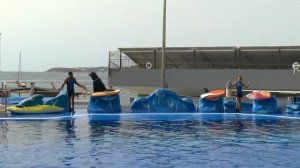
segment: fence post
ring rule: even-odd
[[[196,50],[194,48],[194,69],[196,69]]]
[[[8,97],[7,92],[7,86],[5,82],[4,83],[4,95],[5,93],[4,97],[5,95],[4,100],[5,104],[4,102],[5,106],[5,115],[6,117],[7,107],[7,95]]]
[[[156,63],[157,52],[155,48],[154,53],[154,69],[156,69],[157,68]]]
[[[226,97],[231,97],[232,96],[231,85],[230,81],[227,81],[226,86]]]
[[[120,49],[120,70],[122,67],[122,51]]]
[[[35,84],[36,83],[32,82],[30,84],[30,94],[31,96],[34,95],[35,91]]]

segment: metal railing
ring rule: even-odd
[[[193,51],[195,52],[188,51],[186,55],[182,52],[182,53],[171,54],[175,52],[169,52],[166,59],[166,68],[169,69],[292,69],[293,62],[282,59],[283,58],[279,59],[275,54],[274,58],[270,56],[267,58],[260,58],[256,56],[251,57],[247,54],[242,54],[238,52],[234,51],[230,53],[224,54],[223,52],[223,56],[215,56],[208,55],[211,53],[205,53],[201,51]],[[161,56],[155,52],[145,52],[141,51],[137,52],[138,56],[133,58],[126,55],[126,53],[119,51],[109,52],[109,70],[132,69],[161,69]],[[298,62],[300,62],[300,54],[298,58]]]

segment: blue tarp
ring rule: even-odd
[[[290,104],[286,105],[286,112],[289,113],[300,113],[300,104],[298,103],[293,103],[295,104]]]
[[[195,107],[193,102],[192,99],[188,98],[181,98],[173,91],[166,89],[158,89],[153,92],[153,93],[146,97],[140,97],[134,100],[131,105],[131,112],[136,113],[177,113],[175,112],[185,113],[196,112]]]
[[[275,96],[272,96],[272,97],[268,99],[258,100],[254,100],[253,102],[253,106],[252,111],[258,113],[263,114],[280,113],[281,111],[279,107],[278,106],[277,101]]]
[[[300,103],[300,96],[296,96],[298,97],[295,97],[295,101],[296,103]]]
[[[57,106],[63,108],[65,109],[63,110],[68,110],[68,98],[66,90],[61,91],[56,97],[55,97],[51,99],[50,99],[43,104],[48,105],[52,105]]]
[[[234,112],[232,113],[236,112],[235,105],[236,107],[236,101],[230,100],[226,101],[224,103],[224,111],[227,112],[232,112],[230,113]],[[240,111],[243,112],[251,112],[252,110],[252,106],[254,106],[250,103],[245,102],[241,102]]]
[[[224,103],[223,97],[219,97],[221,98],[210,99],[200,98],[199,101],[198,108],[198,112],[207,113],[220,113],[224,112],[224,107],[223,103]]]
[[[122,109],[121,111],[120,98],[118,93],[117,95],[113,95],[107,96],[97,97],[91,96],[88,105],[88,109],[87,109],[89,113],[121,113]]]

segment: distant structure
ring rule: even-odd
[[[55,68],[51,68],[46,71],[47,72],[70,72],[68,71],[77,72],[105,72],[107,71],[107,67],[79,67],[71,68],[57,67],[53,67]]]
[[[166,83],[170,89],[174,90],[178,93],[182,95],[198,96],[203,92],[203,88],[214,89],[225,89],[226,82],[233,79],[237,74],[241,74],[245,79],[251,81],[251,89],[258,90],[291,91],[300,91],[300,72],[294,72],[292,66],[296,62],[300,62],[300,46],[253,46],[237,47],[233,46],[231,47],[170,47],[166,48]],[[124,87],[132,90],[139,94],[148,94],[156,88],[160,87],[161,50],[161,49],[160,47],[157,48],[120,48],[116,51],[109,52],[109,60],[108,71],[109,77],[108,79],[109,85]]]

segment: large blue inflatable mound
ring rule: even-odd
[[[299,113],[300,115],[300,103],[298,102],[295,103],[286,105],[286,112],[289,113]]]
[[[68,109],[68,99],[67,92],[68,91],[64,90],[62,91],[55,97],[49,100],[44,103],[46,105],[51,105],[60,107],[67,111]]]
[[[223,97],[219,97],[221,98],[209,99],[201,98],[200,97],[198,106],[197,110],[198,112],[207,113],[220,113],[224,112],[224,104],[223,106],[224,101]]]
[[[196,112],[194,104],[191,98],[183,98],[179,97],[176,93],[170,90],[166,89],[158,89],[153,92],[153,93],[146,97],[140,97],[136,99],[132,102],[131,107],[131,112],[134,113],[187,113]]]
[[[276,97],[274,96],[272,96],[272,97],[268,99],[258,100],[254,100],[253,102],[253,106],[252,111],[256,113],[264,114],[281,113],[281,109],[279,107],[277,103]]]
[[[90,100],[88,104],[88,112],[91,113],[119,113],[122,111],[121,108],[120,99],[119,94],[115,94],[117,95],[103,96],[99,97],[93,96],[90,97]]]
[[[236,111],[235,107],[236,105],[236,101],[230,100],[226,101],[224,103],[224,112],[233,113],[237,112]],[[250,103],[246,102],[241,102],[240,111],[241,112],[251,112],[252,110],[252,106],[254,106]]]

